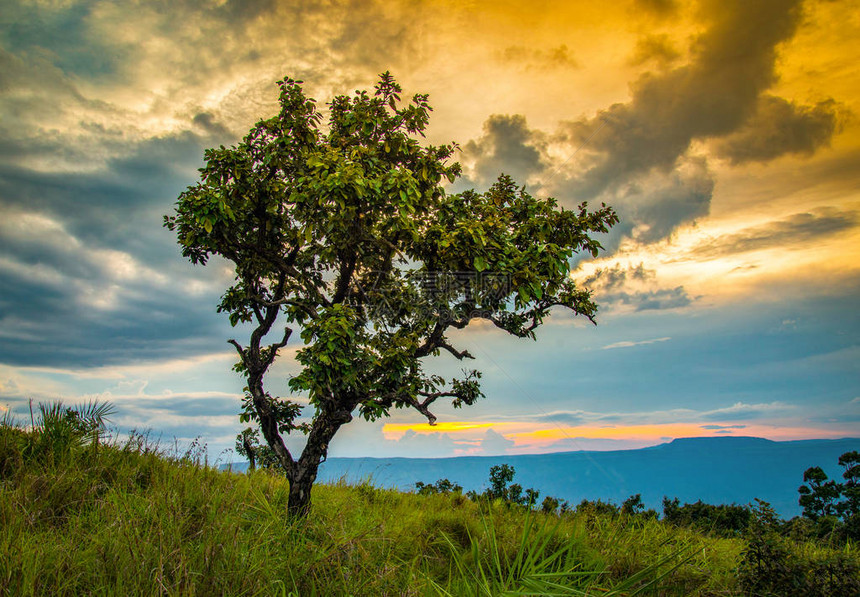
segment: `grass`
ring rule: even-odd
[[[744,541],[707,536],[642,517],[608,516],[583,513],[545,514],[502,503],[476,503],[458,494],[420,495],[345,483],[316,486],[312,512],[305,521],[286,518],[287,481],[264,470],[240,475],[206,467],[197,454],[170,455],[139,435],[128,441],[74,441],[57,453],[39,442],[40,428],[26,432],[7,421],[0,425],[0,595],[248,595],[727,595],[740,594],[735,574]]]

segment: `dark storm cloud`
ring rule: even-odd
[[[820,147],[827,145],[838,128],[838,104],[832,100],[823,101],[813,106],[802,106],[778,97],[767,95],[760,98],[754,115],[739,129],[716,144],[718,154],[736,164],[752,161],[767,161],[788,153],[794,153],[810,155]]]
[[[492,115],[484,124],[484,134],[479,139],[468,142],[463,148],[466,156],[475,159],[474,172],[479,183],[489,185],[502,173],[509,174],[518,182],[525,183],[529,176],[543,170],[547,165],[543,159],[541,151],[542,143],[540,134],[528,128],[525,117],[518,115]]]
[[[562,124],[554,137],[529,129],[523,116],[494,116],[487,120],[483,137],[466,145],[466,153],[475,160],[475,180],[486,186],[502,171],[523,182],[530,178],[566,204],[598,199],[610,203],[622,219],[601,242],[611,254],[626,236],[646,244],[668,239],[678,227],[708,215],[716,181],[705,157],[689,153],[692,142],[712,142],[715,152],[735,163],[770,160],[788,153],[810,154],[827,143],[838,130],[838,113],[843,109],[831,99],[806,107],[765,93],[777,80],[775,69],[779,44],[793,37],[802,19],[801,0],[770,0],[755,2],[704,2],[699,14],[707,28],[691,42],[689,62],[671,69],[645,73],[631,85],[632,100],[601,110],[596,116]],[[664,68],[680,55],[665,36],[653,35],[641,38],[633,62],[657,61]],[[552,168],[546,150],[548,139],[570,147],[570,155],[560,167]],[[675,4],[667,2],[644,2],[642,8],[656,14],[671,15]],[[679,304],[685,299],[678,293],[654,298],[648,304]]]
[[[765,225],[746,228],[737,233],[720,236],[697,246],[692,251],[693,256],[700,258],[713,258],[733,254],[779,247],[784,248],[804,248],[810,244],[856,226],[860,220],[860,214],[852,211],[841,211],[831,208],[811,213],[799,213],[782,220],[771,222]]]
[[[131,249],[138,253],[156,252],[164,256],[160,249],[166,236],[161,229],[161,214],[167,212],[180,192],[193,181],[195,170],[202,162],[203,145],[200,138],[190,133],[180,134],[125,144],[123,157],[109,159],[105,168],[92,172],[41,172],[18,166],[0,163],[0,207],[47,214],[60,222],[80,241],[97,246]]]

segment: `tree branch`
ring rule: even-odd
[[[271,307],[287,305],[297,307],[307,314],[310,318],[316,320],[318,317],[318,313],[304,302],[296,300],[292,298],[286,298],[270,301],[258,296],[251,296],[250,299],[265,307]]]
[[[422,414],[428,419],[428,424],[432,426],[436,425],[437,418],[429,410],[428,406],[437,397],[420,402],[416,399],[408,395],[405,400],[405,401]]]
[[[338,284],[335,293],[331,299],[331,303],[336,304],[342,302],[346,296],[348,292],[353,273],[354,273],[357,260],[356,256],[352,255],[350,259],[341,261]]]
[[[243,362],[244,362],[245,358],[245,355],[244,350],[240,344],[234,339],[229,339],[228,342],[234,346],[239,354]]]
[[[465,358],[474,359],[474,356],[470,354],[467,350],[458,351],[445,340],[441,340],[437,345],[438,347],[446,350],[454,356],[459,360],[463,360]]]

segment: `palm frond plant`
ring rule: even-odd
[[[24,451],[25,458],[46,459],[60,459],[66,457],[75,449],[91,445],[96,450],[110,416],[116,411],[112,404],[104,402],[92,401],[69,407],[59,401],[52,403],[38,403],[38,417],[33,419],[33,428]]]

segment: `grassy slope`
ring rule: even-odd
[[[27,455],[20,431],[6,427],[0,437],[0,595],[416,595],[470,592],[464,577],[497,561],[503,577],[522,544],[536,552],[544,541],[546,554],[566,548],[567,565],[579,564],[581,570],[599,570],[605,573],[580,579],[580,586],[598,595],[597,587],[610,587],[669,556],[659,570],[670,570],[680,549],[691,558],[663,580],[659,594],[725,595],[735,592],[734,570],[742,545],[740,541],[711,538],[654,521],[567,514],[560,519],[498,504],[482,512],[478,505],[459,496],[421,496],[364,486],[317,486],[309,520],[295,524],[284,517],[288,488],[284,480],[261,471],[247,476],[214,471],[191,458],[168,458],[141,444],[79,448],[64,454]],[[523,529],[533,524],[532,533],[523,541]]]

